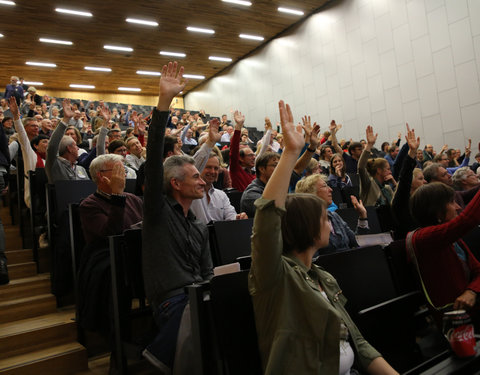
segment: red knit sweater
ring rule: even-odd
[[[460,239],[480,223],[480,190],[459,216],[452,220],[442,224],[418,229],[413,236],[413,243],[421,274],[426,288],[434,305],[438,307],[452,303],[468,288],[480,294],[480,264],[472,254],[466,244]],[[461,261],[458,257],[453,245],[456,241],[465,251],[470,272],[470,276],[467,280]]]
[[[241,132],[239,130],[235,130],[233,135],[230,141],[230,175],[232,183],[232,187],[239,191],[243,192],[250,183],[256,178],[255,174],[249,173],[242,168],[240,164],[239,157],[239,145],[241,136]]]

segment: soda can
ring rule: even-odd
[[[474,335],[474,329],[470,317],[465,310],[456,310],[444,313],[443,320],[443,332],[449,342],[452,349],[457,357],[468,357],[476,355],[475,347],[476,343]]]

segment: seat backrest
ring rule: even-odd
[[[29,171],[30,198],[31,202],[31,208],[32,216],[44,215],[46,211],[46,185],[48,181],[45,170],[45,168],[38,168],[34,171]]]
[[[245,220],[222,221],[214,222],[212,225],[210,235],[211,242],[210,244],[214,266],[224,265],[225,264],[234,263],[238,257],[250,255],[251,251],[251,237],[253,222],[253,217]]]
[[[362,247],[352,250],[321,256],[317,259],[315,263],[323,268],[334,276],[348,301],[346,307],[353,317],[361,310],[388,300],[398,296],[394,285],[386,255],[381,246]]]
[[[342,193],[340,188],[338,187],[333,187],[332,190],[332,199],[335,204],[339,207],[343,207],[342,206],[344,202]]]
[[[214,329],[225,374],[236,375],[253,375],[262,373],[252,301],[248,289],[248,270],[239,272],[213,277],[210,283],[210,291]]]
[[[358,218],[359,216],[357,212],[354,208],[343,208],[335,211],[338,215],[340,215],[347,224],[352,231],[356,230],[358,222]],[[368,206],[364,208],[366,208],[367,212],[368,222],[370,230],[370,234],[382,233],[382,229],[379,222],[376,211],[376,208],[372,206]]]
[[[55,199],[56,203],[55,210],[55,216],[56,220],[60,220],[65,213],[68,209],[68,204],[71,203],[78,202],[95,192],[97,188],[94,182],[90,180],[59,180],[54,183],[55,189]]]
[[[230,189],[232,190],[226,190],[225,192],[230,201],[230,203],[235,209],[237,213],[240,213],[241,211],[241,207],[240,203],[242,194],[243,193],[239,191],[234,189]]]
[[[125,270],[128,276],[127,281],[132,292],[132,296],[141,300],[141,301],[146,298],[144,288],[142,261],[142,229],[129,229],[124,231],[124,237],[126,246],[124,249],[124,253],[125,261],[128,266]]]
[[[411,264],[407,262],[406,240],[398,240],[389,244],[384,250],[387,256],[393,279],[398,293],[401,294],[419,290],[418,278],[414,269]]]

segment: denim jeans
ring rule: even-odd
[[[164,301],[156,311],[155,310],[154,317],[159,331],[155,339],[146,349],[160,361],[171,369],[173,369],[178,333],[183,312],[188,302],[188,296],[184,294],[179,294]]]

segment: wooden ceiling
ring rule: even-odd
[[[38,89],[71,90],[70,84],[87,84],[95,86],[94,92],[118,93],[118,86],[142,88],[141,94],[156,95],[158,77],[137,75],[136,70],[160,71],[163,64],[174,58],[185,67],[185,73],[203,75],[207,79],[240,59],[279,33],[313,13],[330,0],[251,0],[252,6],[248,7],[227,3],[220,0],[159,0],[145,1],[139,0],[95,1],[49,0],[37,1],[15,0],[16,6],[0,5],[0,33],[4,35],[0,40],[0,59],[2,86],[7,84],[11,75],[23,76],[26,81],[37,81],[45,83]],[[91,12],[93,17],[81,17],[55,12],[57,7]],[[125,18],[138,18],[159,22],[158,28],[127,23]],[[72,41],[72,46],[41,43],[38,38],[49,38]],[[104,50],[103,45],[117,45],[134,48],[133,52],[117,52]],[[213,35],[190,32],[185,29],[188,25],[216,30]],[[25,65],[26,61],[50,62],[57,64],[55,69]],[[304,17],[277,12],[279,6],[302,10]],[[175,58],[158,55],[161,50],[187,53],[185,58]],[[85,66],[111,67],[112,73],[95,72],[84,70]],[[238,38],[240,33],[258,35],[265,37],[263,42]],[[209,61],[211,55],[233,58],[232,63]],[[184,94],[203,82],[191,78]]]

